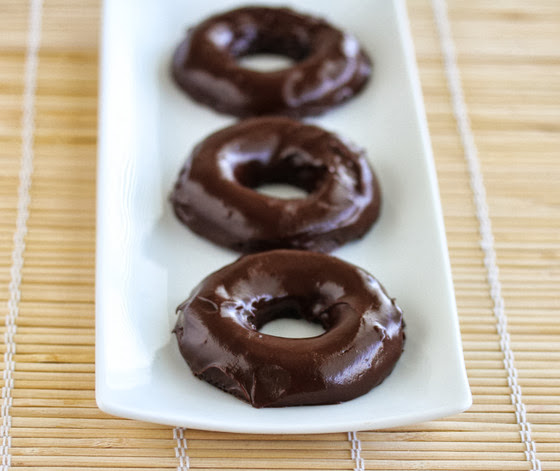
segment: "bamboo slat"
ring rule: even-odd
[[[42,35],[35,102],[35,158],[18,324],[10,434],[11,467],[20,470],[172,470],[180,466],[172,428],[111,417],[97,410],[94,394],[95,195],[99,1],[44,0]],[[526,411],[543,469],[560,469],[560,197],[560,3],[556,0],[498,0],[493,2],[448,0],[452,31],[457,46],[459,66],[486,187],[510,336]],[[437,169],[467,366],[474,402],[470,411],[444,419],[395,429],[359,432],[361,455],[367,470],[530,470],[532,464],[527,461],[496,330],[467,169],[453,114],[429,0],[408,0],[408,7]],[[28,19],[28,2],[0,0],[0,275],[0,313],[6,316],[18,198],[17,193],[21,151],[21,126]],[[249,435],[185,430],[191,470],[313,469],[350,470],[357,467],[345,433],[316,435]]]

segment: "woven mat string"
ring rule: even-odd
[[[21,128],[22,153],[20,166],[16,224],[13,240],[12,263],[10,271],[8,310],[5,320],[6,331],[5,338],[4,370],[3,374],[4,384],[2,388],[2,423],[0,430],[2,441],[0,452],[2,458],[0,470],[5,471],[11,467],[11,412],[15,365],[14,356],[16,352],[15,336],[17,331],[17,320],[21,295],[21,281],[29,212],[31,179],[33,170],[35,119],[35,96],[37,80],[38,56],[41,39],[42,11],[42,0],[32,0],[30,7],[24,78],[23,101],[23,114]]]
[[[526,416],[526,408],[522,397],[521,388],[517,380],[518,374],[514,364],[514,356],[507,327],[507,317],[505,312],[491,222],[487,202],[486,193],[476,146],[466,105],[448,16],[447,7],[445,0],[432,0],[432,5],[442,51],[447,81],[452,101],[452,107],[468,168],[477,218],[479,223],[480,245],[484,254],[484,263],[487,273],[487,279],[493,304],[493,310],[497,325],[497,329],[500,339],[500,348],[504,356],[503,362],[508,376],[508,383],[512,392],[510,396],[515,409],[516,420],[520,428],[521,439],[525,446],[525,453],[527,460],[531,462],[532,471],[541,471],[541,464],[536,455],[536,446],[531,434],[531,428]]]

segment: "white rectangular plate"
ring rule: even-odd
[[[225,0],[207,1],[120,0],[104,2],[99,141],[96,306],[96,396],[99,407],[112,415],[208,430],[260,433],[316,433],[381,428],[428,420],[463,411],[472,403],[466,376],[436,178],[405,8],[403,1],[371,0],[364,9],[363,0],[324,2],[320,0],[264,1],[259,3],[289,5],[303,12],[314,13],[355,34],[374,59],[374,76],[364,92],[346,105],[312,121],[354,141],[366,149],[381,183],[384,198],[381,217],[367,236],[336,251],[334,255],[358,265],[375,275],[402,307],[406,322],[406,348],[392,375],[381,385],[362,397],[342,404],[259,410],[195,378],[180,355],[172,331],[175,321],[175,309],[204,276],[236,259],[238,255],[195,236],[175,219],[167,199],[179,170],[193,145],[214,131],[235,121],[196,104],[175,87],[169,75],[171,54],[188,27],[211,14],[238,6],[238,2]]]

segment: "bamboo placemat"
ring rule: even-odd
[[[94,398],[94,273],[97,77],[99,10],[98,1],[45,0],[41,13],[36,92],[30,94],[33,121],[22,123],[26,85],[26,54],[29,35],[29,6],[18,0],[0,0],[0,312],[14,327],[3,328],[6,340],[2,345],[4,364],[2,446],[3,469],[105,469],[335,469],[538,470],[539,463],[529,461],[522,431],[523,413],[515,409],[491,298],[467,165],[453,114],[432,7],[427,0],[410,0],[408,5],[436,161],[468,371],[475,403],[468,412],[445,419],[396,429],[343,434],[284,436],[254,436],[181,430],[106,416],[97,409]],[[449,14],[471,123],[485,184],[509,335],[528,423],[542,469],[560,469],[560,182],[560,2],[555,0],[449,1]],[[28,221],[18,228],[18,186],[22,155],[32,149],[33,163]],[[23,255],[22,282],[17,284],[17,246]],[[24,236],[25,248],[13,242],[16,234]],[[22,139],[34,138],[32,148],[22,147]]]

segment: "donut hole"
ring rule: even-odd
[[[241,67],[245,69],[261,72],[272,72],[287,69],[295,65],[296,61],[289,57],[277,54],[262,53],[243,56],[237,60],[237,64]]]
[[[268,162],[257,160],[252,160],[239,165],[234,169],[234,176],[240,184],[268,196],[286,199],[303,199],[318,188],[327,172],[326,166],[300,162],[296,153],[281,159],[272,159]]]
[[[292,299],[282,299],[265,302],[263,305],[257,307],[253,320],[254,326],[259,332],[276,337],[289,338],[309,338],[318,336],[324,334],[326,330],[322,322],[322,319],[305,315],[305,308],[302,302]]]
[[[308,193],[304,190],[293,185],[286,184],[280,183],[267,183],[260,185],[253,190],[257,191],[257,192],[269,197],[283,199],[303,199],[307,197]]]
[[[309,322],[303,319],[284,318],[280,318],[272,321],[263,326],[258,332],[277,337],[288,338],[310,338],[319,336],[325,333],[325,329],[319,324]]]
[[[278,30],[270,29],[258,31],[253,35],[247,34],[240,37],[233,44],[230,51],[240,67],[263,72],[272,72],[290,68],[310,55],[309,40],[306,33],[297,29],[293,31],[276,24]]]

